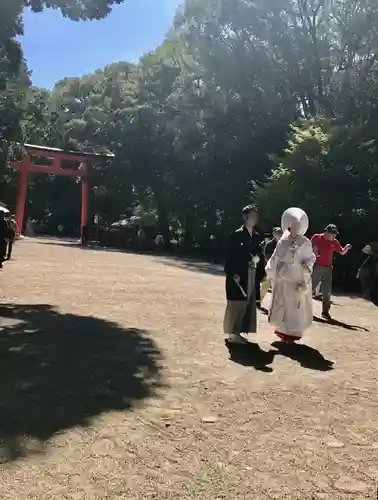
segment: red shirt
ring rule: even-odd
[[[324,233],[319,234],[314,234],[311,240],[315,253],[317,257],[316,264],[323,266],[328,266],[332,265],[333,252],[342,253],[343,248],[337,239],[333,240],[328,240],[324,237]]]

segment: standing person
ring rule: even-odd
[[[313,293],[313,298],[317,300],[320,300],[322,297],[322,289],[321,284],[320,282]]]
[[[243,208],[242,213],[244,223],[242,227],[231,234],[229,240],[225,265],[227,305],[224,318],[224,333],[228,335],[228,342],[240,344],[247,342],[241,333],[255,333],[257,329],[256,291],[255,280],[258,269],[263,263],[263,258],[260,246],[263,237],[255,230],[258,220],[258,211],[256,206],[250,205]]]
[[[286,342],[294,342],[302,337],[304,331],[310,327],[313,321],[311,275],[316,258],[310,240],[304,236],[308,228],[309,223],[307,215],[301,208],[292,207],[284,212],[281,223],[284,234],[278,242],[272,256],[266,266],[267,278],[273,281],[273,293],[271,306],[269,314],[269,321],[275,328],[275,334],[282,340]]]
[[[278,242],[282,236],[282,229],[279,227],[274,227],[272,233],[273,238],[269,239],[269,241],[265,243],[263,252],[264,258],[264,265],[266,266],[267,263],[272,256],[275,250],[276,246]],[[264,280],[262,281],[261,286],[261,293],[260,291],[261,299],[262,303],[272,284],[270,279],[266,276]]]
[[[138,231],[137,236],[137,240],[138,250],[142,252],[144,252],[146,248],[146,234],[144,229],[142,228],[141,227]]]
[[[35,237],[35,233],[33,221],[29,218],[28,218],[25,225],[25,235],[28,237]],[[20,230],[22,230],[21,227]]]
[[[81,238],[81,243],[83,246],[87,246],[88,244],[88,227],[89,226],[85,225],[82,227]]]
[[[9,237],[9,226],[5,218],[5,212],[1,210],[0,211],[0,269],[4,268],[3,267],[3,262],[5,261],[7,249],[7,241]]]
[[[210,256],[212,263],[216,264],[217,262],[217,250],[218,244],[216,236],[212,233],[211,233],[209,237],[209,242]]]
[[[9,235],[7,251],[6,260],[10,260],[12,255],[13,245],[16,239],[18,232],[17,223],[15,217],[15,215],[11,215],[8,220],[9,231]]]
[[[264,254],[265,246],[269,239],[266,234],[262,238],[260,245],[260,251],[262,258],[258,265],[256,269],[255,282],[255,287],[256,305],[257,309],[266,312],[262,307],[262,302],[263,298],[261,296],[261,286],[265,279],[265,269]]]
[[[375,303],[377,302],[377,297],[375,296],[373,301],[372,299],[371,292],[377,276],[378,272],[378,243],[368,243],[362,250],[366,257],[365,258],[357,273],[357,279],[359,279],[363,293],[365,299],[371,300]],[[376,293],[376,287],[375,290]]]
[[[335,252],[345,256],[351,248],[351,244],[348,244],[343,248],[337,239],[338,231],[337,227],[333,223],[326,226],[324,233],[314,234],[311,240],[316,258],[316,262],[312,278],[312,283],[313,293],[315,293],[317,287],[321,282],[322,296],[322,317],[328,320],[331,320],[330,311],[331,303],[332,281],[332,275],[333,265],[332,267],[333,255]]]

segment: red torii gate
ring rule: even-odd
[[[21,160],[12,161],[12,167],[19,170],[20,174],[18,188],[16,208],[16,221],[21,233],[23,226],[29,172],[67,176],[81,178],[82,189],[81,204],[81,234],[88,221],[88,205],[89,183],[88,179],[90,164],[96,158],[114,158],[113,154],[99,154],[85,153],[70,151],[65,151],[61,149],[25,144],[24,147],[26,151]],[[70,162],[70,168],[65,168],[63,161]]]

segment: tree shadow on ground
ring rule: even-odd
[[[352,331],[360,331],[369,332],[369,329],[356,325],[351,325],[341,321],[333,319],[328,320],[314,316],[313,319],[315,322],[332,326],[340,327],[341,328]]]
[[[55,434],[75,426],[89,426],[92,418],[105,412],[130,409],[136,403],[154,394],[163,385],[160,366],[161,354],[147,332],[133,328],[124,329],[116,324],[101,319],[70,314],[61,314],[49,305],[9,305],[0,305],[0,463],[14,460],[32,453],[42,452],[48,440]]]
[[[37,242],[49,246],[57,246],[69,248],[76,248],[85,251],[109,252],[116,253],[132,253],[131,249],[116,248],[110,247],[102,247],[95,244],[89,244],[86,246],[83,245],[76,240],[60,239],[46,239],[42,238],[32,238]]]
[[[167,254],[160,254],[157,252],[149,251],[139,252],[131,248],[121,248],[103,247],[93,244],[88,244],[88,246],[84,246],[77,242],[77,240],[53,238],[36,237],[34,238],[30,238],[45,245],[69,247],[74,247],[86,251],[109,252],[136,254],[149,256],[153,258],[155,262],[172,267],[185,270],[219,276],[224,276],[224,271],[222,266],[194,258],[179,256],[175,256]]]
[[[177,256],[162,256],[154,258],[154,260],[159,263],[169,266],[186,270],[199,273],[204,273],[212,275],[220,276],[224,276],[224,271],[222,266],[208,262],[203,261],[194,259]]]
[[[230,355],[230,360],[241,365],[255,368],[257,371],[261,371],[267,373],[273,373],[273,367],[267,366],[273,364],[274,357],[277,351],[271,350],[267,352],[261,349],[257,343],[250,343],[242,345],[234,344],[226,342],[226,345]]]
[[[333,370],[334,362],[326,359],[323,356],[319,351],[306,345],[300,344],[290,344],[283,342],[277,341],[271,344],[278,350],[278,354],[298,362],[302,367],[313,370],[322,371],[328,371]]]

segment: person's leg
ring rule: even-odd
[[[374,277],[374,270],[370,267],[364,267],[359,271],[359,275],[358,276],[363,294],[364,297],[369,300],[371,287]]]
[[[324,267],[315,265],[313,270],[312,277],[312,289],[313,297],[316,293],[317,287],[319,286],[322,280]]]
[[[246,312],[247,306],[248,305],[246,301],[228,301],[225,313],[224,320],[224,333],[227,335],[226,340],[227,343],[239,344],[243,344],[247,343],[247,340],[239,334],[243,331],[243,323]]]
[[[257,278],[255,281],[255,297],[257,309],[261,307],[261,294],[260,289],[261,281],[262,280]]]
[[[12,251],[13,247],[14,239],[10,239],[8,242],[7,254],[6,258],[8,259],[6,260],[10,260],[11,259]]]
[[[314,294],[313,293],[314,298],[320,298],[322,294],[321,293],[321,285],[323,284],[319,283]]]
[[[322,281],[323,303],[323,309],[322,314],[325,316],[329,316],[329,313],[331,305],[332,280],[332,267],[326,267],[328,268],[324,268],[324,272]]]
[[[262,303],[268,291],[269,291],[270,285],[271,284],[269,279],[265,278],[261,283],[260,289],[260,293],[261,303]]]
[[[1,239],[0,242],[0,268],[4,267],[3,266],[3,263],[6,257],[7,246],[7,242],[5,239]]]

